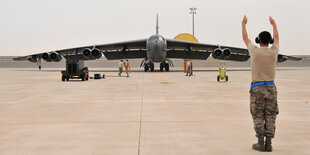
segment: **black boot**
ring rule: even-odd
[[[264,136],[260,136],[259,138],[258,136],[258,142],[257,143],[252,145],[252,149],[254,150],[261,151],[265,151],[264,138]]]
[[[272,150],[272,146],[271,143],[272,145],[271,139],[273,138],[269,137],[266,137],[266,141],[265,148],[266,151],[271,152]]]

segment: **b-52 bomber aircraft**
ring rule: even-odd
[[[214,59],[237,61],[247,61],[250,57],[248,50],[243,48],[215,45],[200,43],[185,41],[171,39],[167,39],[159,34],[158,20],[158,16],[157,14],[156,23],[156,34],[146,39],[107,44],[88,46],[58,50],[47,52],[30,55],[13,59],[17,61],[27,60],[31,62],[40,64],[42,59],[48,62],[57,62],[61,61],[63,57],[66,59],[67,65],[67,71],[71,70],[67,64],[76,63],[80,61],[100,59],[103,54],[108,60],[127,59],[143,59],[140,67],[144,66],[144,71],[154,71],[154,63],[160,63],[160,71],[164,70],[169,71],[169,67],[173,65],[171,58],[184,59],[191,59],[206,60],[211,54]],[[299,58],[278,54],[278,62],[283,62],[287,60],[299,60]],[[64,78],[68,80],[68,76]]]

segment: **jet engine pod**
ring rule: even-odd
[[[277,61],[280,63],[285,61],[288,60],[287,56],[283,55],[278,55]]]
[[[26,58],[28,59],[27,60],[31,62],[36,63],[38,62],[37,57],[38,56],[30,56]]]
[[[62,60],[62,56],[59,54],[55,52],[54,52],[50,54],[50,59],[54,62],[58,62]]]
[[[215,49],[212,53],[212,57],[215,59],[219,59],[222,55],[223,51],[219,48]]]
[[[102,54],[100,50],[95,48],[95,50],[94,48],[91,52],[92,57],[98,59],[102,57]]]
[[[230,49],[226,48],[227,49],[223,49],[223,52],[220,58],[226,60],[224,59],[228,59],[231,55],[231,53],[232,53]]]
[[[88,59],[91,59],[91,50],[87,48],[83,50],[83,56]]]
[[[51,62],[53,60],[50,58],[50,54],[48,53],[43,53],[42,56],[43,60],[48,61],[46,62]]]
[[[84,48],[83,55],[86,59],[91,59],[89,60],[93,59],[97,59],[102,57],[102,54],[100,50],[95,48],[96,49],[91,50],[88,48],[86,48],[85,50]]]

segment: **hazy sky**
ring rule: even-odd
[[[146,38],[155,33],[156,12],[159,14],[159,20],[160,34],[167,38],[173,38],[180,33],[192,33],[192,18],[189,12],[189,8],[193,6],[198,7],[198,13],[196,16],[195,34],[199,41],[203,43],[227,45],[245,48],[241,35],[241,21],[244,14],[248,15],[248,29],[249,35],[252,40],[263,30],[273,31],[268,19],[269,15],[273,16],[277,23],[280,35],[280,52],[284,54],[310,54],[308,47],[308,43],[310,43],[310,0],[257,0],[0,0],[0,55],[24,55],[66,48],[131,40],[141,39]]]

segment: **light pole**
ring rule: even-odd
[[[190,14],[192,14],[193,30],[193,37],[194,35],[194,15],[197,14],[197,8],[193,7],[191,8],[190,9]]]

